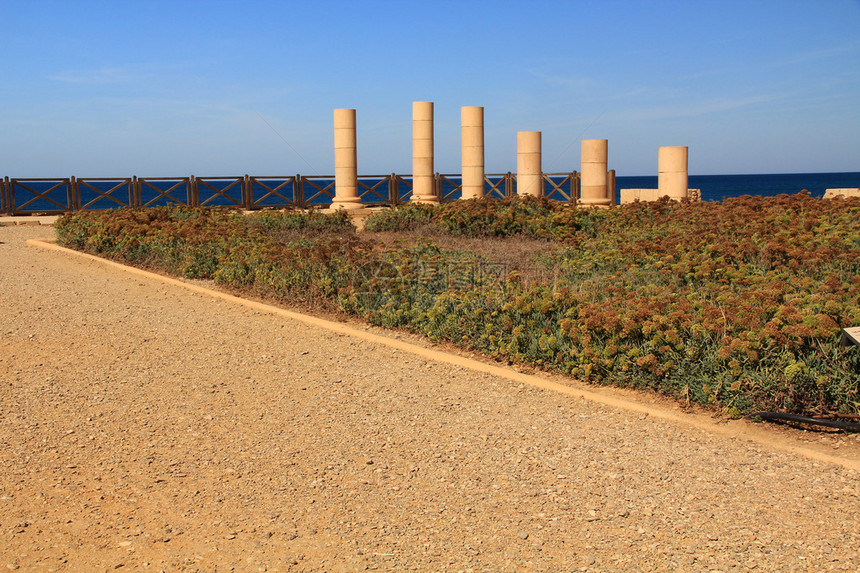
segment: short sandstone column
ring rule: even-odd
[[[462,156],[462,199],[479,198],[484,197],[484,128],[483,107],[473,106],[463,106],[461,110]]]
[[[860,197],[860,188],[830,188],[826,189],[823,197],[825,199],[841,198],[856,197]]]
[[[334,109],[334,116],[335,180],[335,195],[332,208],[353,209],[362,207],[358,193],[357,170],[356,131],[356,109]]]
[[[610,206],[611,200],[609,196],[607,182],[608,148],[608,141],[604,139],[581,140],[581,187],[579,204],[586,206]]]
[[[439,203],[435,191],[434,164],[434,102],[413,102],[413,169],[412,173],[413,179],[412,202]]]
[[[543,184],[541,160],[541,132],[536,131],[517,132],[517,194],[521,196],[530,195],[539,197],[543,196]]]
[[[658,148],[658,197],[668,196],[672,200],[680,201],[688,197],[688,146],[668,146]]]

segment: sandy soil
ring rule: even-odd
[[[749,571],[860,570],[860,444],[856,436],[777,430],[735,422],[716,424],[697,414],[659,415],[672,409],[654,398],[601,390],[602,402],[531,386],[512,376],[497,375],[325,329],[72,256],[24,245],[26,239],[54,236],[50,227],[0,227],[0,569],[31,571]],[[635,407],[609,407],[621,399],[637,399]]]

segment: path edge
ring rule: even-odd
[[[51,239],[26,239],[26,246],[59,252],[122,270],[133,275],[142,276],[252,309],[282,317],[339,334],[386,346],[424,358],[495,376],[534,387],[601,404],[613,408],[644,414],[726,437],[752,442],[783,452],[860,471],[860,459],[838,456],[801,445],[793,438],[789,438],[793,443],[786,443],[785,439],[777,436],[765,436],[762,428],[751,429],[752,423],[744,420],[733,420],[720,423],[700,414],[673,411],[667,408],[642,403],[575,386],[562,384],[540,376],[520,372],[510,367],[497,366],[435,348],[427,348],[401,340],[380,335],[342,323],[243,298],[220,291],[197,285],[93,255],[61,246]],[[571,384],[583,385],[581,381],[571,378]]]

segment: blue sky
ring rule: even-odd
[[[860,171],[860,0],[522,1],[217,1],[84,1],[0,0],[2,75],[0,79],[0,177],[199,176],[333,174],[333,109],[357,108],[359,174],[410,173],[412,101],[435,101],[437,171],[456,174],[460,169],[460,106],[484,106],[487,172],[516,170],[516,131],[543,131],[543,170],[549,172],[579,170],[581,138],[609,139],[609,166],[620,175],[656,175],[659,145],[689,145],[690,174]]]

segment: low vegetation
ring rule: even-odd
[[[841,328],[860,324],[860,200],[817,200],[803,194],[770,198],[749,196],[717,203],[639,203],[606,210],[582,209],[538,199],[460,201],[440,206],[410,205],[382,211],[367,219],[364,231],[358,234],[346,215],[265,211],[246,216],[231,211],[172,208],[73,213],[57,221],[60,244],[189,278],[211,279],[231,289],[306,308],[348,313],[380,326],[409,329],[437,341],[448,341],[505,361],[557,371],[591,382],[648,389],[735,415],[764,410],[810,414],[857,414],[860,407],[860,348],[840,346]]]

